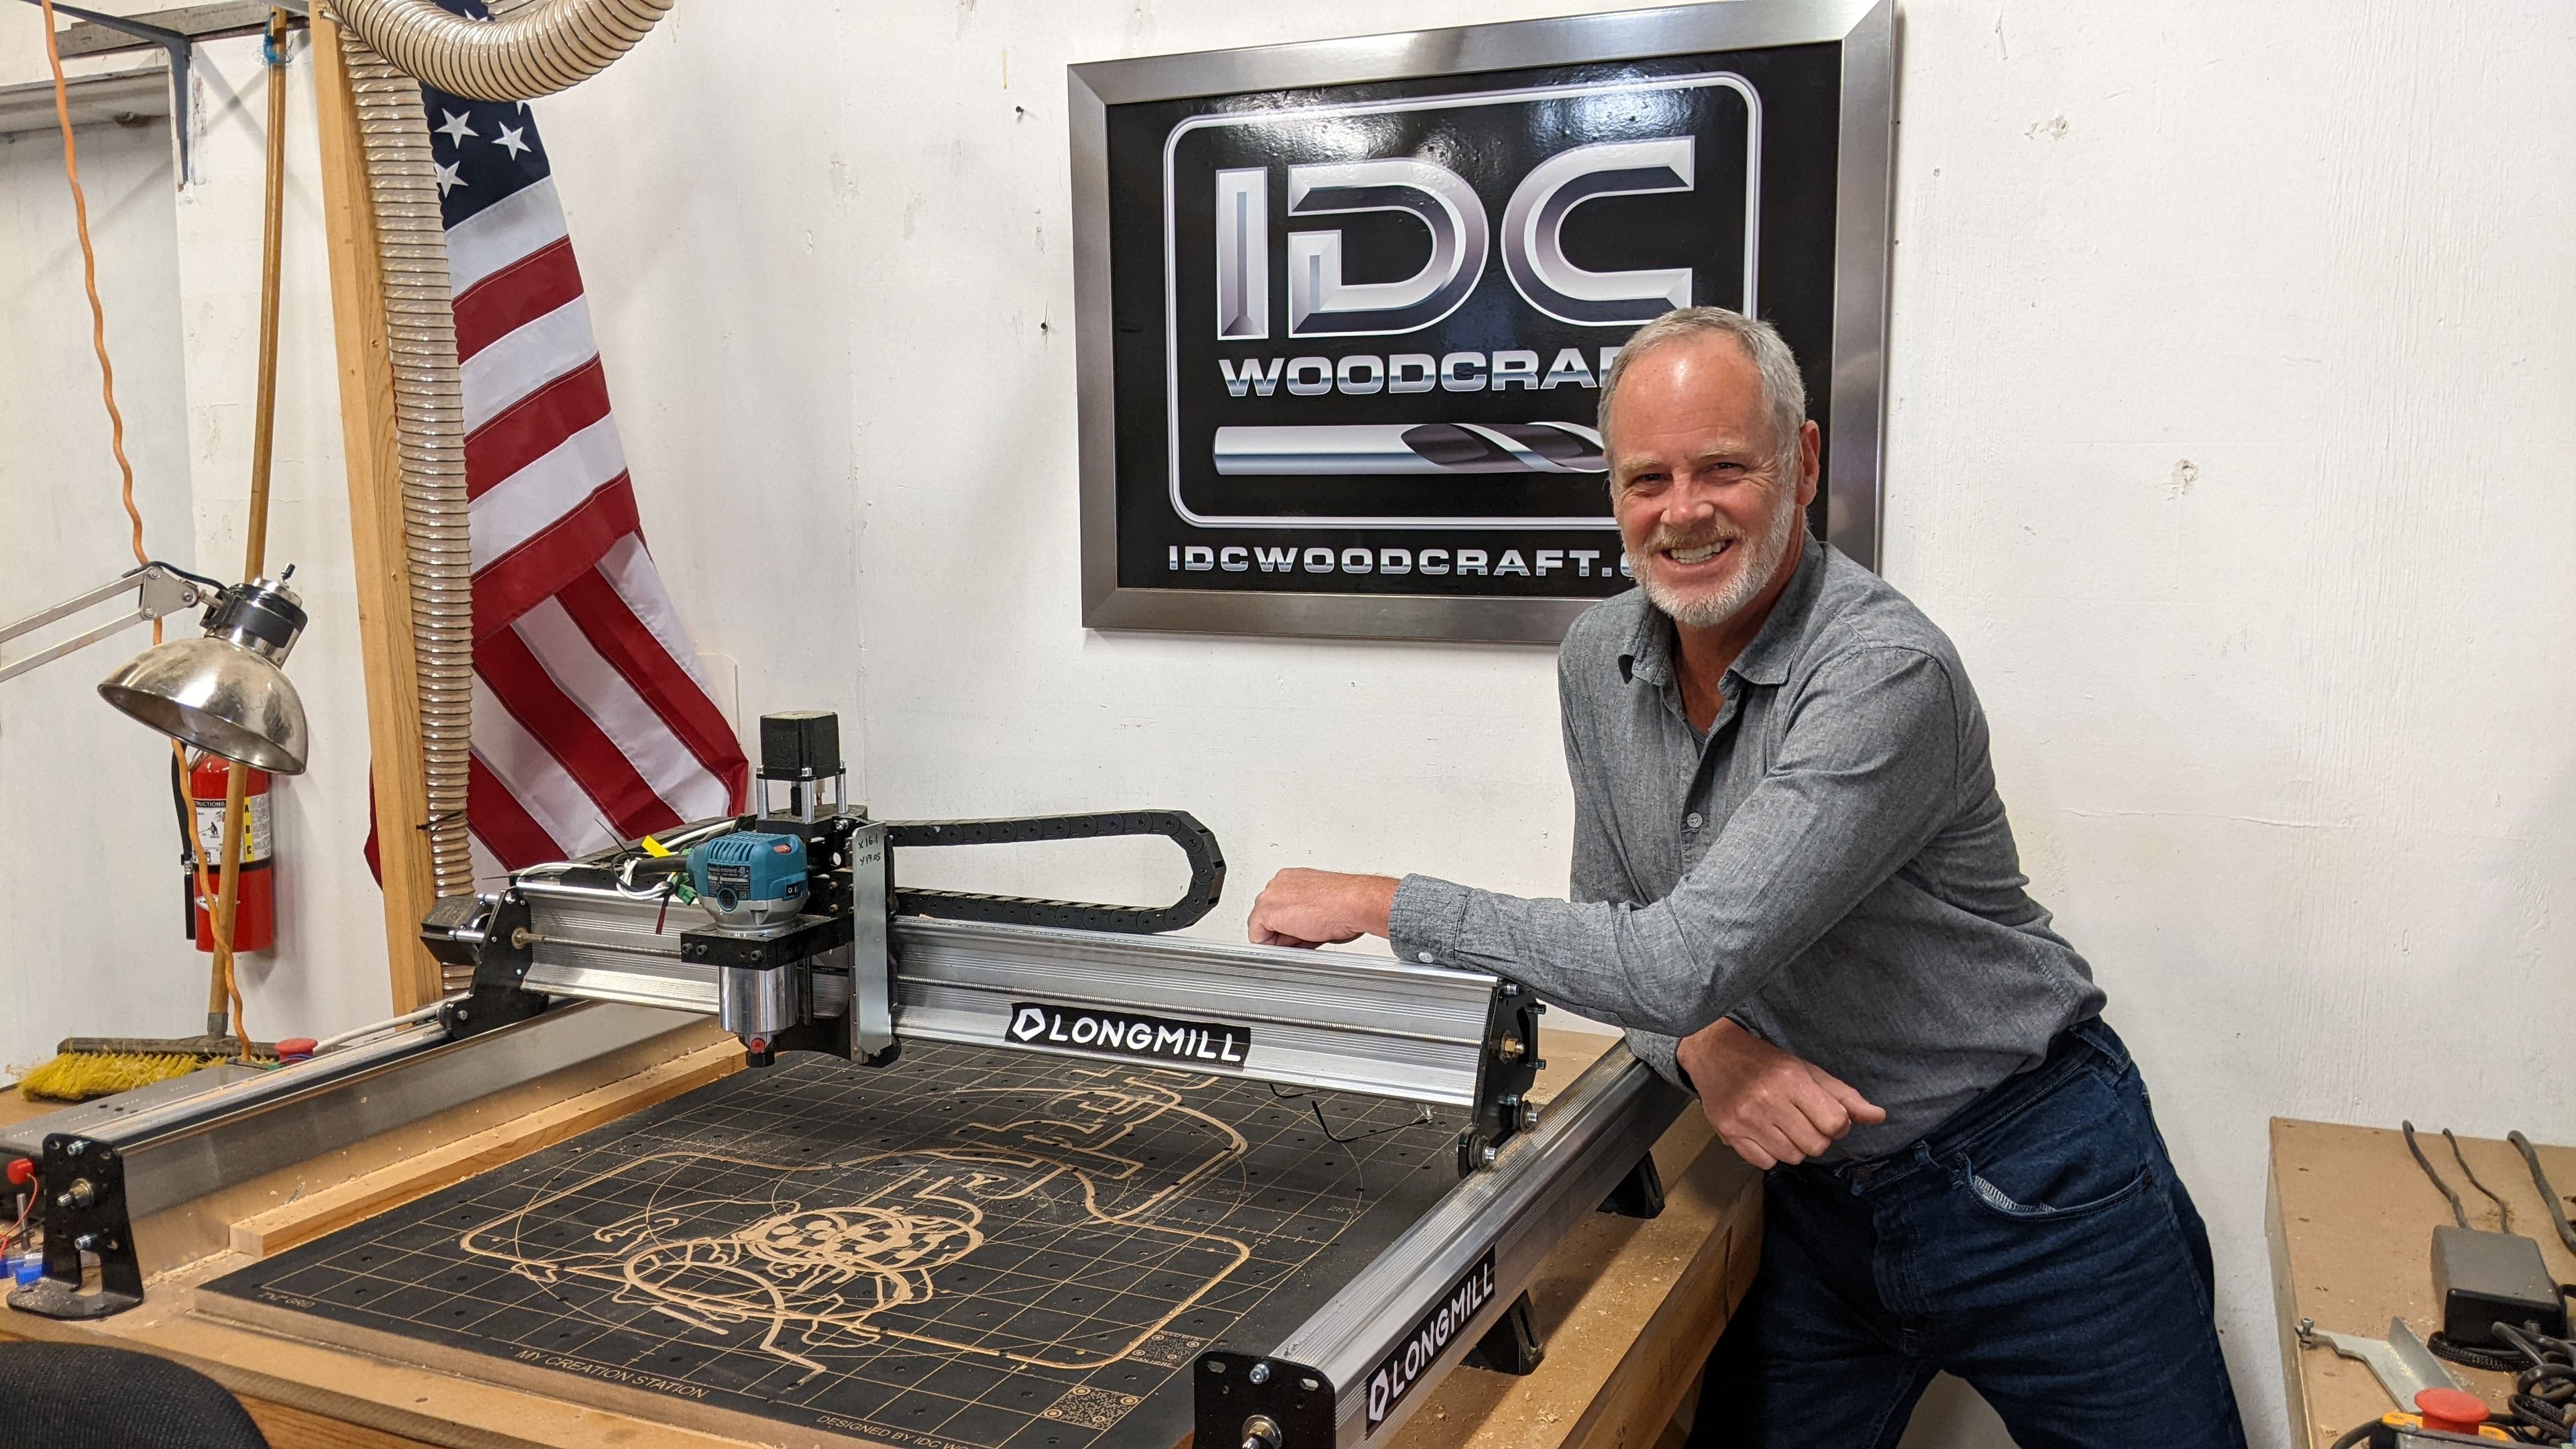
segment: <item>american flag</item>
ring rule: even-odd
[[[478,878],[589,852],[620,840],[742,807],[748,763],[727,719],[711,698],[694,649],[647,550],[568,231],[536,125],[524,103],[471,102],[423,87],[447,242],[467,436],[476,681],[468,813]],[[471,0],[441,0],[450,11],[484,18]]]

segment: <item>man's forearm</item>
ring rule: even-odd
[[[1635,906],[1512,897],[1418,875],[1405,877],[1390,906],[1390,939],[1402,960],[1496,971],[1569,1008],[1629,1030],[1680,1039],[1708,1025],[1750,996],[1775,963],[1766,953],[1709,952],[1691,941],[1670,905]]]

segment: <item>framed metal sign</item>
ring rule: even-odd
[[[1554,643],[1583,608],[1628,586],[1595,421],[1601,375],[1635,327],[1677,305],[1717,304],[1771,319],[1799,354],[1826,455],[1815,526],[1848,554],[1876,566],[1891,141],[1892,0],[1733,0],[1723,3],[1080,65],[1069,76],[1075,207],[1084,620],[1090,628]]]

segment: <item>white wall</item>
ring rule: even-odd
[[[2566,911],[2576,864],[2576,745],[2571,745],[2576,506],[2562,474],[2576,420],[2576,97],[2576,13],[2562,6],[1918,4],[1903,10],[1886,570],[1956,636],[1993,716],[1998,767],[2038,892],[2096,963],[2217,1241],[2223,1326],[2258,1443],[2285,1442],[2260,1224],[2267,1114],[2576,1136],[2576,1099],[2529,1060],[2576,1012]],[[752,26],[689,4],[615,72],[537,109],[559,169],[654,550],[703,645],[740,662],[742,708],[839,707],[871,801],[896,816],[1179,803],[1225,839],[1236,883],[1211,930],[1232,933],[1259,882],[1288,863],[1427,870],[1527,893],[1561,888],[1565,815],[1548,660],[1540,650],[1106,636],[1078,628],[1063,65],[1072,61],[1575,10],[1563,1],[1345,0],[1257,8],[1208,0],[806,4]],[[1021,859],[975,873],[1053,890],[1151,892],[1174,873],[1146,851],[1075,869]],[[271,991],[318,1014],[332,963],[287,952]],[[1916,1442],[1992,1442],[1955,1403]]]
[[[42,1061],[62,1035],[137,1032],[172,1035],[203,1030],[207,977],[182,939],[179,844],[166,741],[110,711],[93,692],[99,679],[150,638],[139,628],[0,686],[0,871],[13,897],[8,929],[0,931],[0,1064]],[[41,137],[0,140],[0,620],[17,620],[134,567],[91,343],[91,325],[59,145]],[[108,126],[81,131],[81,157],[129,457],[151,552],[183,566],[193,565],[174,202],[166,132]]]
[[[242,574],[254,397],[267,78],[254,37],[205,44],[197,64],[196,185],[174,189],[168,126],[81,128],[78,137],[118,386],[150,554],[231,581]],[[187,1035],[204,1029],[208,962],[182,936],[178,840],[162,741],[99,702],[95,682],[150,640],[139,627],[0,687],[0,819],[0,870],[29,893],[0,942],[0,1064],[40,1062],[63,1035]],[[360,854],[368,826],[367,747],[326,266],[322,255],[310,67],[299,60],[290,85],[290,151],[279,400],[267,564],[272,575],[288,567],[314,621],[288,664],[308,711],[314,745],[309,773],[273,784],[280,950],[240,958],[248,1027],[260,1039],[325,1031],[384,1016],[390,999],[378,900]],[[59,140],[48,131],[0,142],[0,451],[0,618],[18,618],[132,566],[102,408]],[[0,42],[0,82],[42,76],[41,40],[12,10]],[[193,634],[194,613],[166,620],[168,638]],[[92,71],[136,64],[124,55],[86,63]]]

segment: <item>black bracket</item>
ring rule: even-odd
[[[51,8],[57,13],[123,33],[160,47],[167,53],[172,97],[172,118],[178,183],[183,187],[194,180],[191,139],[193,128],[192,106],[193,100],[192,66],[195,37],[131,17],[104,14],[56,1]],[[26,0],[30,4],[40,4],[42,0]]]
[[[1212,1449],[1259,1443],[1270,1449],[1333,1449],[1336,1437],[1334,1387],[1322,1372],[1296,1363],[1219,1350],[1200,1355],[1194,1376],[1194,1444]]]
[[[1539,1056],[1539,1017],[1547,1008],[1518,983],[1505,981],[1497,988],[1490,1005],[1472,1120],[1457,1140],[1458,1169],[1462,1179],[1489,1165],[1501,1146],[1513,1136],[1537,1126],[1540,1109],[1527,1099],[1538,1073],[1546,1064]]]
[[[434,957],[446,962],[471,961],[474,973],[469,994],[444,1004],[439,1018],[452,1038],[460,1039],[531,1018],[546,1009],[546,997],[522,987],[533,957],[523,939],[531,920],[525,901],[512,890],[486,911],[475,897],[449,897],[436,902],[420,933]],[[481,932],[480,945],[469,947],[449,933],[460,927]]]
[[[717,931],[685,930],[680,934],[680,959],[683,963],[755,969],[776,969],[810,959],[851,941],[853,934],[853,922],[846,915],[835,918],[806,916],[793,928],[769,937],[743,937]]]
[[[1664,1185],[1654,1159],[1650,1154],[1641,1157],[1598,1207],[1599,1212],[1641,1219],[1653,1219],[1660,1216],[1665,1206]]]
[[[1532,1302],[1527,1291],[1522,1292],[1492,1327],[1460,1361],[1465,1365],[1518,1376],[1532,1374],[1544,1360],[1545,1350],[1535,1320]]]
[[[111,1144],[73,1134],[48,1134],[34,1189],[44,1237],[44,1276],[8,1294],[9,1307],[49,1318],[69,1320],[103,1318],[140,1305],[145,1295],[127,1212],[122,1157]],[[83,1253],[96,1254],[101,1284],[95,1293],[83,1293]]]

